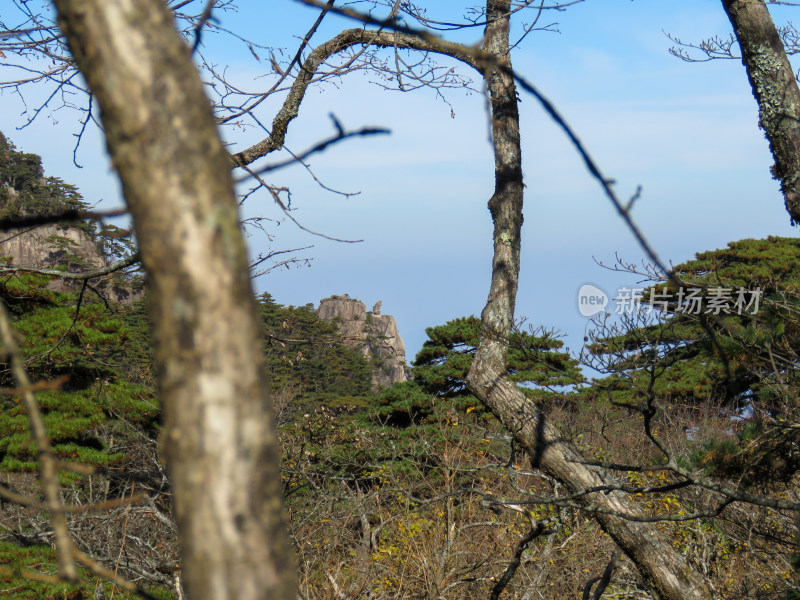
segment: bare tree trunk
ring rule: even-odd
[[[263,361],[263,352],[231,175],[231,160],[219,140],[211,110],[187,47],[178,35],[163,0],[56,0],[60,26],[75,58],[99,104],[109,150],[123,185],[125,197],[133,216],[147,276],[154,331],[155,355],[166,423],[162,439],[173,489],[183,566],[182,575],[187,598],[215,600],[294,599],[294,563],[282,517],[278,446]]]
[[[101,107],[109,147],[135,221],[150,285],[158,368],[166,417],[165,450],[174,489],[187,596],[192,599],[292,598],[293,594],[293,565],[280,514],[281,504],[276,441],[264,379],[261,348],[230,174],[230,161],[216,135],[213,118],[187,50],[175,32],[161,0],[56,0],[61,27]],[[495,226],[493,274],[489,298],[483,314],[484,335],[468,380],[471,389],[482,398],[527,449],[534,461],[575,491],[603,483],[599,474],[576,462],[580,457],[560,439],[539,410],[505,376],[506,339],[512,323],[518,281],[523,192],[517,103],[508,50],[508,0],[489,0],[486,47],[499,61],[484,73],[491,96],[496,162],[496,191],[489,203]],[[600,521],[663,599],[711,599],[709,589],[653,527],[601,514]],[[637,514],[622,495],[599,494],[586,501],[600,509]]]
[[[508,39],[510,0],[489,0],[484,50],[497,57],[497,65],[486,72],[485,77],[491,97],[492,130],[495,153],[496,190],[488,203],[494,223],[494,251],[491,286],[488,299],[482,314],[483,332],[467,381],[470,390],[483,401],[526,449],[534,463],[576,492],[605,483],[600,474],[580,463],[581,457],[574,449],[560,439],[555,428],[547,422],[542,411],[506,378],[507,341],[512,328],[519,273],[523,196],[519,124],[515,84],[512,75]],[[665,600],[711,600],[712,594],[699,574],[694,572],[653,525],[635,522],[607,514],[597,513],[601,525],[632,560],[654,592]],[[592,494],[583,500],[587,508],[632,515],[642,514],[621,493]]]
[[[722,4],[730,20],[741,49],[743,63],[746,68],[753,93],[758,103],[760,119],[759,123],[769,141],[774,160],[773,174],[780,182],[792,224],[800,224],[800,91],[784,47],[764,0],[722,0]]]

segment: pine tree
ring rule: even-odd
[[[597,381],[584,393],[585,397],[637,405],[645,399],[656,402],[665,410],[720,405],[739,430],[735,440],[706,440],[693,457],[695,464],[717,469],[717,475],[734,474],[743,481],[789,478],[800,465],[800,438],[796,426],[800,413],[797,401],[800,380],[800,239],[773,237],[762,240],[747,239],[730,243],[728,248],[700,253],[692,260],[673,269],[682,283],[658,282],[644,291],[643,302],[658,307],[660,312],[640,321],[630,320],[623,326],[610,326],[593,336],[589,346],[588,363],[610,375]],[[701,299],[690,309],[687,298],[691,290],[694,297]]]
[[[659,308],[661,316],[644,325],[633,323],[616,331],[611,327],[595,335],[588,349],[596,358],[594,365],[606,367],[613,376],[605,383],[613,389],[631,389],[645,385],[649,366],[657,369],[654,393],[690,401],[714,397],[730,404],[746,402],[756,398],[760,390],[784,375],[791,376],[797,364],[797,349],[800,342],[800,239],[772,237],[765,240],[748,239],[730,243],[728,248],[700,253],[691,261],[677,266],[674,270],[682,285],[660,282],[644,291],[643,304]],[[701,300],[690,306],[689,294]]]
[[[340,396],[366,396],[370,394],[371,372],[367,359],[356,350],[346,347],[335,324],[318,318],[311,304],[300,307],[282,306],[268,293],[264,293],[259,299],[265,335],[265,351],[274,388],[281,388],[291,385],[298,394],[320,400]]]
[[[481,334],[481,320],[474,316],[457,318],[443,325],[426,329],[428,339],[414,360],[413,378],[427,391],[446,397],[455,397],[469,395],[464,380],[471,365]],[[576,361],[560,349],[564,344],[551,332],[539,331],[530,333],[518,331],[512,334],[509,341],[508,374],[511,380],[519,384],[532,396],[555,391],[565,387],[578,385],[584,380]]]

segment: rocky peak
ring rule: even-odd
[[[356,299],[351,299],[347,293],[342,295],[335,295],[322,299],[319,306],[316,310],[317,315],[322,319],[331,321],[338,318],[341,322],[347,322],[355,320],[359,320],[364,321],[366,317],[366,308],[364,303]]]
[[[322,299],[316,313],[322,319],[336,322],[346,346],[360,350],[373,363],[372,378],[372,389],[376,391],[407,380],[407,367],[405,355],[405,347],[393,316],[380,314],[382,302],[377,302],[371,311],[367,311],[364,303],[356,299],[350,298],[347,293]]]
[[[65,268],[72,271],[84,271],[102,268],[110,262],[101,245],[110,239],[99,234],[92,224],[64,225],[54,223],[32,227],[0,231],[0,260],[8,264],[33,268]],[[0,218],[55,215],[65,211],[87,208],[77,188],[53,177],[45,177],[41,159],[38,155],[21,152],[0,132]],[[112,300],[118,302],[131,302],[141,297],[140,286],[132,286],[118,280],[107,279],[94,282]],[[53,280],[51,287],[55,289],[69,289],[72,285],[69,281]]]

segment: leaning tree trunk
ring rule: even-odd
[[[722,4],[731,22],[742,53],[742,61],[746,68],[753,93],[759,106],[760,125],[767,137],[775,160],[773,174],[780,183],[792,224],[800,224],[800,91],[786,52],[764,0],[722,0]]]
[[[155,355],[165,419],[163,447],[174,495],[174,511],[178,526],[185,589],[190,600],[294,599],[294,565],[282,517],[278,442],[272,423],[261,339],[231,175],[231,161],[218,136],[213,115],[188,49],[178,35],[163,0],[55,0],[61,29],[82,72],[99,103],[108,147],[133,217],[147,277],[154,333]]]
[[[495,154],[495,190],[489,204],[494,224],[494,252],[490,293],[482,314],[483,335],[467,380],[470,390],[483,401],[526,449],[534,463],[576,492],[606,483],[599,473],[582,464],[579,453],[560,439],[555,428],[547,422],[542,411],[525,396],[506,376],[506,357],[513,318],[519,273],[523,198],[519,122],[515,85],[512,75],[508,41],[510,0],[489,0],[485,41],[485,50],[496,58],[496,65],[484,72],[491,99],[492,131]],[[581,502],[594,511],[602,527],[636,565],[650,587],[660,598],[672,600],[712,600],[712,594],[700,575],[693,571],[653,525],[631,521],[615,515],[642,515],[620,492],[585,496]]]

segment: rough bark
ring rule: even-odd
[[[148,281],[157,368],[165,418],[163,446],[174,494],[174,511],[179,530],[185,591],[190,599],[239,600],[294,597],[294,564],[282,518],[278,442],[273,426],[257,318],[230,171],[231,162],[218,137],[211,109],[187,47],[180,39],[163,0],[56,0],[59,22],[77,62],[99,104],[109,150],[134,220]]]
[[[800,224],[800,91],[784,47],[764,0],[722,0],[722,4],[731,22],[742,53],[742,61],[746,68],[753,93],[759,106],[759,125],[764,130],[775,160],[773,175],[780,181],[785,203],[793,224]]]
[[[192,599],[290,598],[293,594],[292,563],[281,518],[276,436],[272,430],[252,296],[230,177],[230,161],[216,135],[213,118],[186,48],[180,43],[161,0],[56,0],[61,24],[77,60],[101,106],[108,144],[134,218],[150,285],[158,368],[166,417],[165,452],[174,488],[187,594]],[[484,315],[484,335],[467,382],[523,444],[535,462],[576,491],[604,483],[598,473],[576,462],[578,455],[560,439],[539,410],[505,379],[506,337],[511,328],[518,281],[523,192],[516,94],[508,51],[508,0],[490,0],[485,47],[498,61],[484,73],[491,96],[496,167],[496,190],[489,204],[495,226],[492,284]],[[652,526],[600,514],[599,520],[663,599],[710,599],[712,594]],[[428,44],[387,34],[366,39],[350,31],[320,55],[362,43],[442,51]],[[586,502],[601,509],[636,514],[621,495],[600,493]],[[279,116],[278,129],[283,131],[295,114],[311,76],[303,76],[288,104],[289,112]],[[239,164],[249,163],[282,144],[282,134],[234,159]],[[459,58],[475,66],[468,55]]]
[[[494,252],[490,293],[482,314],[483,335],[466,382],[471,391],[483,401],[526,449],[534,463],[576,492],[606,483],[600,473],[581,464],[579,453],[559,438],[557,430],[547,422],[541,409],[530,401],[506,376],[507,341],[512,328],[520,265],[520,238],[522,222],[523,194],[518,110],[508,44],[508,15],[511,0],[489,0],[484,49],[497,58],[496,65],[484,72],[491,98],[492,132],[495,154],[495,190],[489,204],[494,224]],[[653,592],[665,600],[711,600],[712,593],[698,574],[692,570],[654,526],[599,512],[597,518],[603,528],[636,565]],[[637,516],[641,514],[622,494],[616,493],[587,495],[583,500],[587,508]]]

